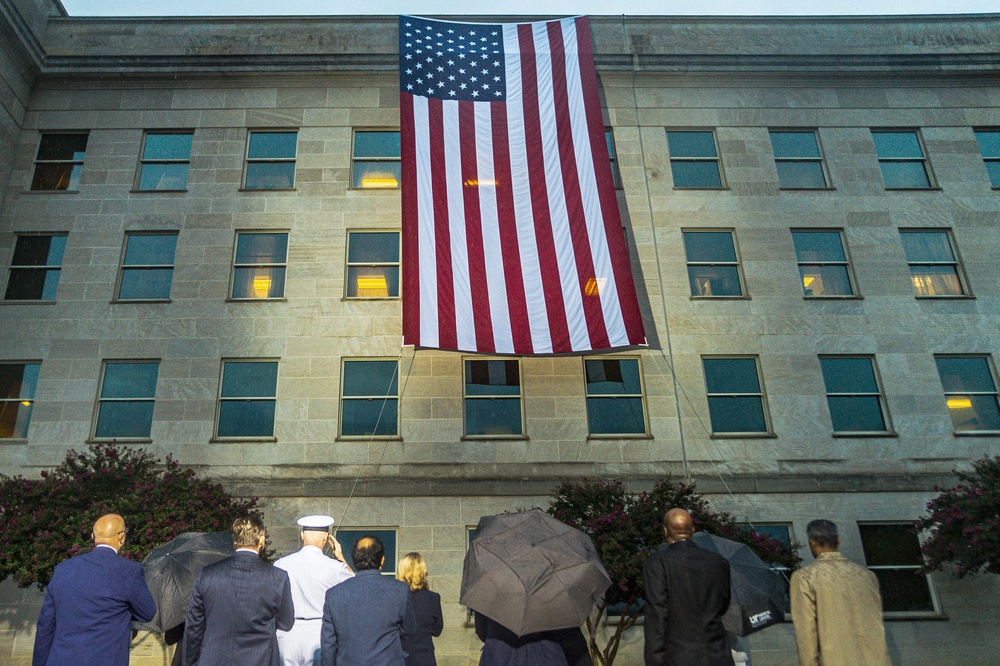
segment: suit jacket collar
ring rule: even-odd
[[[367,570],[357,571],[355,575],[358,576],[363,576],[374,575],[381,576],[382,574],[380,570],[376,569]]]
[[[673,549],[686,548],[690,547],[699,548],[692,540],[688,539],[684,539],[667,544],[667,548]]]
[[[113,547],[107,546],[97,545],[92,549],[91,553],[95,554],[101,557],[114,556],[118,556],[117,552]]]

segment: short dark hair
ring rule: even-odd
[[[379,539],[372,535],[367,535],[360,538],[354,545],[352,549],[352,560],[357,571],[372,570],[376,570],[380,568],[382,564],[384,556],[384,549],[383,545]]]
[[[235,519],[232,524],[231,529],[234,548],[256,548],[261,537],[265,535],[265,527],[263,521],[259,515],[253,514]]]
[[[831,521],[823,519],[818,519],[810,522],[807,526],[807,538],[815,543],[819,546],[826,548],[837,548],[839,544],[838,530],[836,524]]]

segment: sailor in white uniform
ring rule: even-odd
[[[301,528],[302,547],[298,552],[278,559],[274,565],[286,571],[290,580],[295,616],[294,627],[288,631],[277,631],[278,647],[284,666],[313,666],[315,653],[319,650],[325,592],[331,587],[353,576],[353,572],[346,563],[340,544],[327,530],[335,522],[332,517],[324,515],[313,515],[301,518],[297,521]],[[324,554],[322,549],[328,543],[334,553],[332,559]]]

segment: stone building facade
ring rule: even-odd
[[[606,355],[492,359],[401,347],[401,305],[391,286],[398,277],[399,190],[392,188],[392,142],[399,125],[395,17],[75,19],[47,0],[0,0],[0,194],[0,371],[23,392],[5,395],[0,472],[33,475],[91,440],[138,444],[265,501],[270,534],[280,552],[296,548],[296,516],[330,512],[346,532],[379,530],[391,544],[390,558],[421,550],[445,603],[445,632],[436,645],[442,665],[475,663],[478,646],[457,596],[469,531],[482,515],[544,504],[560,478],[621,479],[638,492],[664,477],[693,479],[719,509],[801,544],[808,520],[827,516],[840,524],[847,557],[873,567],[885,584],[890,651],[902,664],[986,664],[1000,648],[995,579],[915,578],[916,543],[905,527],[957,470],[998,448],[996,356],[1000,350],[1000,36],[997,15],[830,18],[592,17],[591,24],[626,233],[650,345]],[[40,595],[0,584],[0,663],[28,664]],[[790,623],[752,637],[754,664],[796,664]],[[154,636],[139,636],[132,663],[163,664],[166,653]],[[641,632],[632,631],[616,663],[640,664]]]

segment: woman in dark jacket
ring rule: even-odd
[[[506,627],[484,615],[476,611],[475,616],[475,630],[477,635],[484,643],[478,666],[567,666],[569,662],[562,642],[571,630],[545,631],[519,636]]]
[[[440,636],[443,628],[443,620],[440,599],[440,595],[429,590],[427,581],[428,569],[422,556],[415,551],[407,554],[400,560],[397,570],[397,578],[410,586],[411,600],[416,621],[416,629],[412,635],[404,634],[402,638],[402,647],[405,653],[407,666],[436,666],[436,662],[432,637]]]

